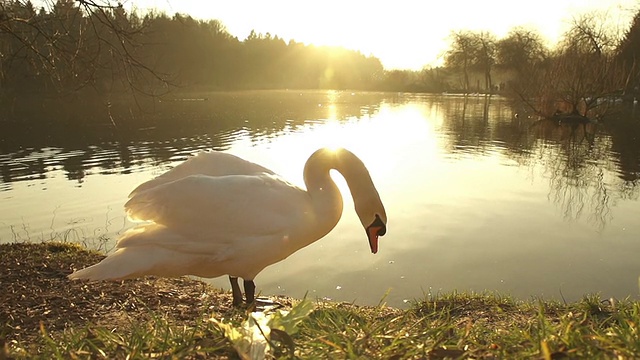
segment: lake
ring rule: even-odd
[[[199,151],[212,149],[232,153],[267,167],[303,187],[302,170],[307,157],[318,148],[342,146],[357,154],[369,169],[389,215],[387,235],[381,238],[379,254],[372,255],[343,180],[334,174],[346,200],[343,219],[328,236],[263,271],[256,279],[257,290],[266,295],[305,296],[374,305],[382,301],[401,307],[428,294],[456,291],[496,291],[523,299],[537,298],[575,300],[588,293],[598,293],[604,298],[638,297],[640,269],[640,182],[640,107],[620,105],[599,124],[573,125],[535,119],[523,105],[500,98],[334,91],[250,91],[181,95],[159,101],[133,127],[126,119],[131,113],[113,106],[110,121],[84,127],[4,124],[0,137],[0,242],[58,240],[77,242],[106,252],[113,249],[117,236],[132,226],[122,209],[129,192],[137,185],[164,172]],[[228,289],[227,278],[212,279],[213,285]],[[95,107],[94,112],[106,114],[107,110]]]

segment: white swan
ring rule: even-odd
[[[321,238],[333,229],[341,217],[343,206],[342,196],[329,173],[333,168],[343,175],[352,194],[356,211],[365,229],[372,254],[378,251],[378,236],[385,235],[387,219],[383,204],[366,168],[360,159],[346,149],[323,149],[314,152],[305,164],[304,172],[305,190],[291,184],[267,169],[229,154],[217,152],[201,153],[160,176],[136,187],[125,207],[130,218],[149,221],[126,232],[118,241],[115,251],[99,263],[70,274],[69,279],[116,280],[151,275],[166,277],[189,275],[211,278],[229,274],[232,289],[234,306],[242,304],[242,293],[238,284],[238,277],[243,277],[247,303],[253,303],[255,295],[254,277],[262,270]]]

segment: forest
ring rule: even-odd
[[[286,42],[277,36],[252,32],[246,39],[240,40],[228,33],[223,24],[217,20],[200,21],[186,15],[177,14],[170,16],[163,13],[127,14],[121,6],[96,6],[92,3],[69,0],[57,0],[50,10],[36,9],[30,1],[3,1],[0,15],[0,81],[3,91],[19,94],[37,89],[43,91],[59,91],[63,89],[77,89],[88,86],[103,91],[113,91],[131,87],[141,92],[158,93],[168,87],[204,87],[215,90],[292,88],[313,89],[319,88],[368,90],[378,88],[384,80],[384,71],[379,59],[346,49],[308,45],[292,41]]]
[[[596,14],[585,14],[575,17],[563,40],[553,48],[548,48],[537,30],[515,27],[504,39],[484,31],[453,31],[449,37],[450,46],[444,57],[443,66],[416,71],[384,69],[379,59],[350,49],[309,45],[292,40],[287,42],[277,35],[252,32],[246,39],[239,39],[228,32],[219,20],[197,20],[187,15],[177,14],[126,12],[122,5],[88,0],[56,0],[47,8],[37,8],[30,0],[0,0],[0,102],[5,104],[28,98],[32,101],[61,94],[76,93],[76,98],[90,95],[128,92],[158,97],[177,89],[224,90],[265,89],[337,89],[414,92],[503,94],[524,100],[535,98],[535,112],[548,115],[558,111],[586,115],[601,106],[602,99],[614,97],[631,101],[639,96],[640,78],[640,11],[626,30],[618,33],[605,25],[605,18]]]

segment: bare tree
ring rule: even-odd
[[[612,32],[611,28],[604,25],[604,20],[596,15],[587,14],[573,20],[572,28],[566,33],[563,41],[553,58],[550,69],[546,74],[544,84],[541,89],[542,111],[547,116],[552,114],[559,115],[599,116],[605,113],[609,104],[607,100],[621,90],[624,84],[624,75],[622,69],[614,60],[614,51],[618,45],[619,37]]]
[[[477,40],[473,33],[466,31],[455,31],[450,36],[452,40],[451,49],[445,54],[445,62],[447,66],[461,71],[463,76],[463,88],[466,94],[469,90],[469,73],[470,69],[473,64],[477,46]]]
[[[554,52],[547,53],[536,33],[520,28],[511,32],[508,37],[498,42],[498,68],[511,73],[510,90],[527,103],[537,115],[562,121],[571,121],[584,124],[591,121],[591,117],[603,116],[608,108],[609,100],[617,94],[623,86],[625,78],[622,67],[615,61],[615,50],[618,46],[620,37],[615,33],[614,29],[606,24],[606,18],[596,14],[585,14],[574,19],[571,27],[564,35],[564,39]]]
[[[606,19],[603,14],[587,13],[573,19],[571,28],[567,32],[564,37],[564,42],[563,46],[567,49],[583,53],[588,53],[596,55],[610,54],[615,50],[619,43],[620,39],[611,27],[606,25]]]
[[[488,93],[492,93],[492,79],[491,75],[493,67],[496,61],[496,47],[497,41],[495,35],[485,31],[474,33],[473,34],[476,46],[475,50],[474,63],[475,67],[484,75],[485,85],[485,89]]]
[[[108,0],[69,0],[45,1],[41,10],[36,10],[30,0],[0,0],[0,82],[6,83],[12,78],[35,74],[44,88],[75,89],[90,85],[96,86],[97,74],[108,71],[132,88],[138,91],[147,91],[140,80],[151,78],[165,83],[165,78],[146,65],[135,52],[140,45],[136,37],[142,30],[142,23],[134,21],[126,13],[121,4],[115,4]],[[13,81],[14,86],[21,81]]]
[[[481,74],[484,80],[484,90],[490,93],[492,90],[492,71],[495,63],[496,49],[496,39],[494,35],[488,32],[457,31],[451,34],[452,43],[451,48],[445,55],[445,62],[448,67],[461,72],[463,79],[463,88],[465,92],[469,92],[470,86],[470,74]],[[478,85],[478,91],[480,91],[480,85]]]
[[[535,31],[519,27],[512,30],[506,37],[497,42],[496,47],[496,67],[504,73],[505,73],[508,80],[508,90],[520,95],[535,93],[539,87],[541,74],[544,69],[549,55],[540,35]]]

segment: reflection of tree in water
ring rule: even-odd
[[[629,174],[619,167],[619,154],[611,150],[614,137],[605,133],[597,133],[602,129],[602,125],[591,123],[568,121],[561,122],[545,119],[533,123],[530,128],[533,141],[532,155],[536,159],[532,164],[539,162],[544,166],[544,173],[549,179],[550,192],[549,199],[559,205],[563,214],[566,219],[577,219],[586,215],[588,220],[602,229],[612,217],[611,209],[619,199],[637,198],[638,192],[637,183],[624,178],[621,174]]]
[[[611,148],[611,153],[617,156],[612,160],[618,170],[618,176],[622,181],[617,188],[623,198],[638,200],[639,195],[637,190],[640,180],[640,113],[635,105],[633,108],[622,111],[610,122],[605,123],[604,127],[610,138]]]
[[[527,166],[534,170],[538,165],[542,166],[544,176],[549,179],[549,199],[558,205],[566,219],[576,219],[584,217],[602,229],[611,218],[611,209],[620,198],[637,200],[639,196],[638,183],[640,176],[640,144],[637,140],[640,136],[640,123],[627,116],[616,119],[611,118],[604,124],[580,122],[543,120],[535,121],[517,110],[517,105],[507,103],[501,99],[472,97],[465,99],[447,98],[440,106],[444,113],[443,129],[448,135],[448,147],[451,154],[468,153],[483,156],[498,152],[522,166]]]
[[[602,228],[610,218],[611,198],[605,179],[605,172],[598,160],[591,151],[592,147],[585,143],[579,144],[574,138],[569,138],[561,143],[554,143],[541,138],[537,151],[537,157],[544,164],[544,174],[549,180],[549,199],[558,205],[566,219],[579,219],[586,211],[589,220]]]
[[[484,152],[491,146],[491,131],[490,124],[486,121],[489,117],[488,112],[490,108],[484,105],[490,102],[488,97],[471,96],[455,97],[448,96],[443,98],[439,104],[445,114],[444,131],[450,135],[449,150],[454,154],[471,152],[477,154]]]
[[[513,110],[510,104],[494,97],[482,96],[453,97],[449,96],[443,98],[438,105],[444,114],[443,119],[443,131],[449,135],[448,143],[444,145],[453,154],[468,152],[480,155],[490,155],[495,151],[503,151],[505,155],[521,164],[526,161],[518,157],[529,157],[531,144],[527,138],[529,130],[530,121],[525,117],[521,119],[513,118]]]

